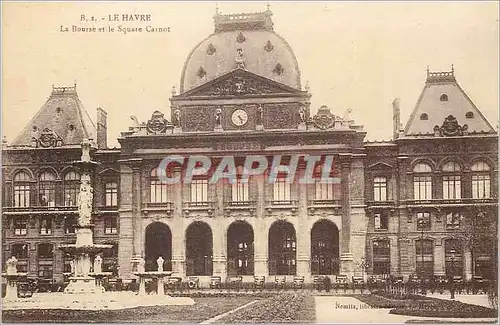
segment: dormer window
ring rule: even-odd
[[[420,116],[420,120],[428,120],[428,114],[426,113],[422,113]]]
[[[468,111],[470,112],[467,112],[465,116],[467,117],[465,118],[474,118],[474,113],[472,111]]]
[[[443,102],[447,102],[448,100],[448,95],[446,94],[442,94],[440,97],[440,101]]]

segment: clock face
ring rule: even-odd
[[[241,109],[238,109],[234,111],[232,115],[232,122],[237,126],[242,126],[246,124],[248,120],[248,115],[246,111]]]

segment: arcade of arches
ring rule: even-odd
[[[340,273],[339,248],[339,231],[335,223],[328,220],[319,220],[313,226],[310,232],[310,275],[335,275]],[[278,219],[271,225],[268,232],[268,250],[267,263],[269,275],[298,275],[297,270],[297,233],[292,223]],[[212,230],[207,223],[200,221],[195,221],[187,227],[184,240],[185,249],[184,268],[186,276],[210,276],[214,274],[214,242]],[[251,225],[244,221],[235,221],[227,227],[225,253],[226,259],[226,276],[247,275],[256,275],[254,263],[254,231]],[[172,232],[166,224],[159,222],[154,222],[146,227],[145,234],[145,245],[146,271],[156,270],[157,266],[156,260],[161,256],[165,260],[164,269],[172,271],[172,253],[173,249]]]

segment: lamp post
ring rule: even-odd
[[[450,251],[451,267],[451,274],[450,295],[450,299],[455,299],[454,280],[454,265],[455,253],[456,253],[455,249],[451,249]]]
[[[420,246],[421,254],[420,252],[421,257],[421,261],[420,276],[420,281],[421,293],[424,293],[423,277],[424,271],[424,258],[423,243],[424,229],[426,224],[426,220],[422,215],[417,221],[419,228],[420,226],[421,234]]]

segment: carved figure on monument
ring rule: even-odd
[[[85,253],[84,257],[82,261],[83,275],[86,276],[89,274],[91,267],[91,261],[88,253]]]
[[[90,226],[91,222],[92,203],[93,197],[93,190],[90,184],[90,175],[85,173],[81,177],[80,191],[78,197],[78,210],[79,216],[78,221],[78,225],[83,227]]]
[[[6,273],[10,275],[15,274],[17,274],[17,265],[18,261],[16,257],[15,256],[11,256],[6,262],[7,266]]]
[[[345,111],[343,119],[345,123],[347,123],[349,125],[353,123],[353,120],[351,115],[352,111],[352,109],[350,108]]]
[[[258,125],[262,125],[263,123],[263,109],[261,105],[259,105],[259,107],[257,109],[257,119],[256,124]]]
[[[236,68],[243,69],[245,69],[245,59],[243,53],[243,51],[240,47],[239,49],[238,47],[237,52],[235,59],[236,64]]]
[[[75,264],[74,260],[71,260],[69,264],[70,264],[70,273],[73,275],[75,275]]]
[[[300,123],[305,123],[306,121],[306,110],[304,106],[301,106],[299,110]]]
[[[215,114],[215,125],[216,127],[220,127],[221,126],[222,110],[221,108],[217,108]]]
[[[181,111],[178,109],[177,108],[174,112],[173,116],[172,123],[175,127],[180,127],[181,125]]]
[[[159,272],[163,272],[164,258],[163,260],[162,256],[159,256],[157,260],[158,269],[156,270]]]
[[[137,268],[137,272],[141,273],[145,272],[145,262],[144,258],[141,257],[138,261]]]
[[[102,263],[103,261],[100,255],[97,255],[94,260],[94,265],[93,270],[94,268],[94,273],[101,273],[102,271]]]

